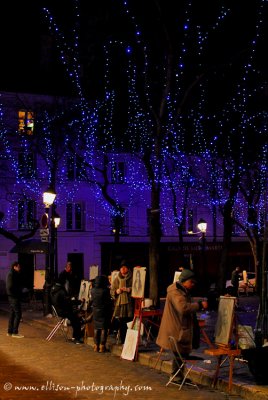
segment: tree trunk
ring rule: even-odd
[[[218,282],[218,288],[221,294],[225,294],[226,278],[227,278],[226,273],[228,265],[229,252],[232,239],[232,227],[233,223],[232,214],[232,202],[228,200],[225,204],[224,206],[223,215],[224,226],[223,243],[223,248],[219,267]]]
[[[160,189],[158,185],[154,184],[152,185],[151,200],[150,223],[150,238],[149,253],[150,291],[150,297],[153,301],[154,305],[156,305],[158,301],[158,270],[159,262],[160,244],[161,236],[160,213]]]

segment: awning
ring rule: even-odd
[[[15,245],[10,251],[10,253],[39,254],[47,254],[48,252],[49,247],[47,242],[41,242],[40,240],[36,239],[30,239],[21,242]]]

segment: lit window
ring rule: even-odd
[[[83,229],[82,218],[82,207],[81,203],[68,203],[66,207],[66,229],[69,230],[81,230]]]
[[[34,228],[35,227],[36,211],[36,202],[32,200],[26,200],[24,201],[19,201],[18,204],[18,229],[21,230],[30,230]]]
[[[24,133],[28,135],[32,135],[33,134],[34,126],[34,113],[30,111],[19,111],[18,114],[19,131],[20,133]]]

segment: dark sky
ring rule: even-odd
[[[48,29],[41,11],[41,6],[49,6],[54,13],[67,35],[71,35],[71,28],[74,20],[72,2],[71,0],[58,1],[54,0],[26,0],[19,2],[15,0],[9,0],[1,3],[0,30],[1,59],[0,90],[18,90],[43,92],[47,90],[53,92],[69,90],[64,70],[57,58],[56,49],[48,35]],[[106,0],[93,1],[89,0],[81,0],[82,15],[81,24],[84,40],[82,48],[85,70],[96,84],[94,89],[97,93],[98,87],[97,83],[102,80],[103,70],[103,44],[111,38],[127,38],[130,33],[130,26],[121,19],[122,1]],[[208,41],[208,48],[213,57],[210,55],[208,68],[216,64],[233,63],[247,52],[249,42],[255,26],[256,10],[255,6],[259,1],[246,2],[242,0],[225,0],[225,4],[231,7],[234,17],[227,19],[220,29],[218,33],[213,33]],[[177,9],[179,4],[183,4],[184,0],[179,2],[168,0],[160,0],[160,4],[164,10],[160,19],[154,6],[154,0],[128,0],[135,10],[138,23],[142,24],[148,38],[155,41],[154,46],[160,46],[162,39],[158,24],[162,17],[173,22],[168,24],[169,29],[175,35],[179,34],[176,30],[181,23],[181,14]],[[220,0],[193,0],[196,12],[196,21],[212,24]],[[265,52],[260,52],[259,60],[260,64],[265,62]]]

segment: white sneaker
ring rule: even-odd
[[[12,334],[12,337],[16,338],[20,338],[18,339],[23,338],[24,338],[24,335],[16,334]]]

